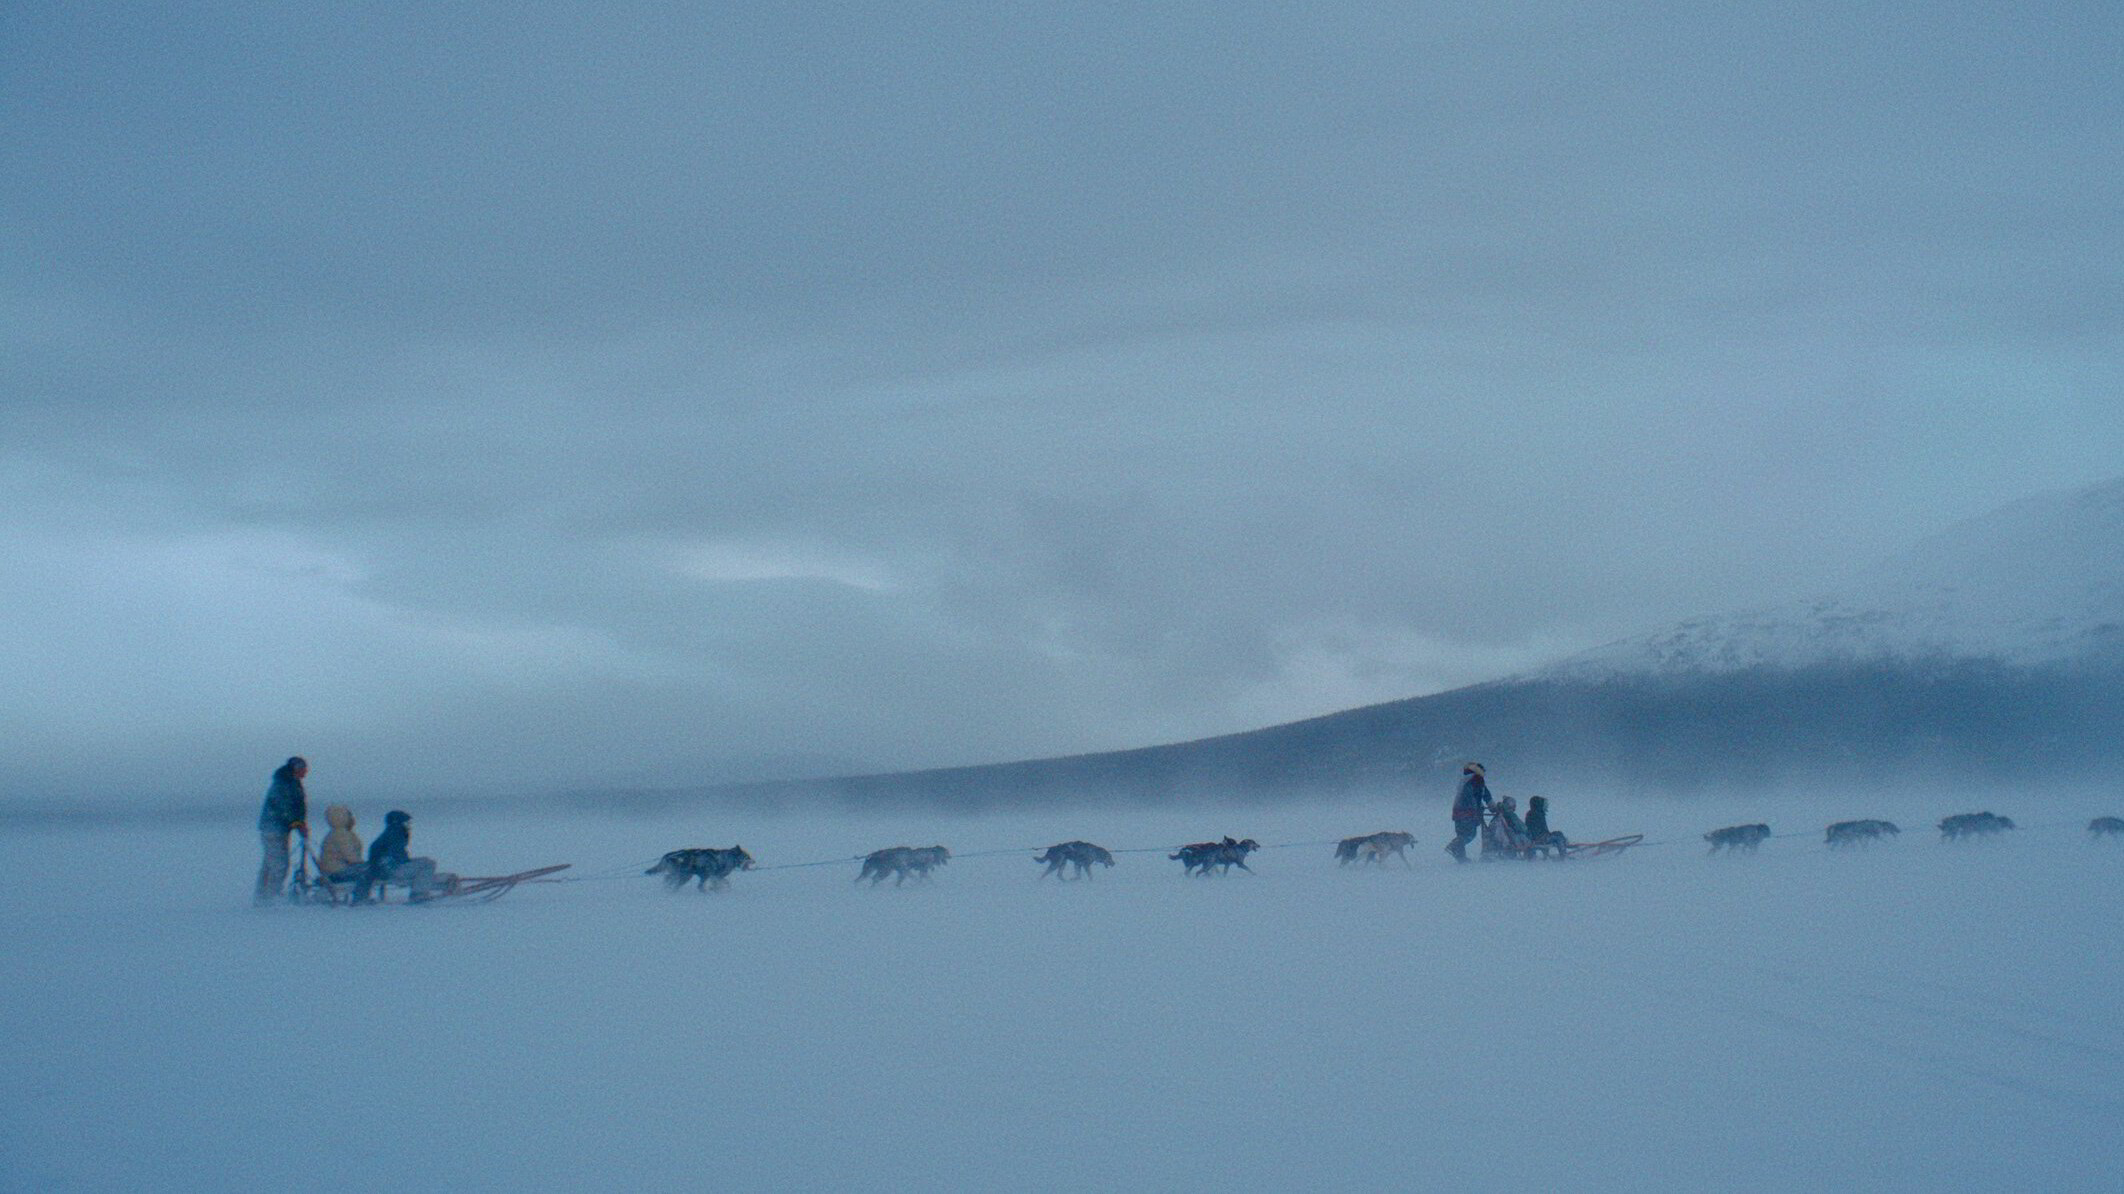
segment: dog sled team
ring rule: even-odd
[[[1950,815],[1937,824],[1943,843],[1983,837],[1992,837],[2018,829],[2011,818],[1988,811]],[[1900,835],[1901,829],[1892,822],[1875,819],[1862,819],[1831,823],[1825,830],[1824,844],[1833,849],[1870,844]],[[1712,845],[1709,853],[1754,853],[1761,842],[1772,836],[1766,823],[1728,827],[1708,832],[1703,838]],[[2124,818],[2105,816],[2095,818],[2086,826],[2090,838],[2124,836]]]
[[[484,900],[566,868],[565,864],[504,876],[470,878],[441,871],[432,858],[411,855],[411,815],[398,809],[387,812],[384,829],[365,849],[350,808],[336,803],[325,810],[329,832],[313,855],[308,844],[307,760],[293,756],[273,772],[258,820],[263,856],[254,895],[261,904],[286,896],[294,901],[352,905],[386,902],[391,888],[404,889],[408,904],[464,897]],[[1592,843],[1574,843],[1550,826],[1548,799],[1532,795],[1523,815],[1514,797],[1492,795],[1481,763],[1466,763],[1450,812],[1454,834],[1444,848],[1458,862],[1469,862],[1467,846],[1478,839],[1483,860],[1593,857],[1616,852],[1642,841],[1642,834]],[[670,851],[646,871],[675,891],[692,884],[697,891],[726,891],[734,874],[757,867],[754,858],[741,845],[725,848],[695,847]],[[855,883],[925,883],[952,858],[949,848],[938,846],[883,848],[862,857]],[[1189,844],[1168,855],[1190,877],[1224,876],[1235,869],[1252,874],[1246,858],[1263,847],[1255,839],[1229,837]],[[1333,851],[1338,866],[1385,867],[1390,857],[1413,869],[1408,851],[1418,840],[1405,831],[1383,831],[1339,840]],[[1042,878],[1090,880],[1095,869],[1115,866],[1114,852],[1088,841],[1072,840],[1049,847],[1035,856]],[[2017,829],[2012,819],[1988,811],[1951,815],[1937,823],[1943,842],[1992,837]],[[1825,829],[1824,843],[1833,850],[1870,844],[1901,834],[1889,820],[1864,819],[1835,822]],[[1722,827],[1702,835],[1712,854],[1754,854],[1773,834],[1766,823]],[[2124,837],[2124,818],[2103,815],[2087,824],[2090,839]]]

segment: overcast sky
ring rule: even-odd
[[[0,709],[7,728],[0,797],[165,796],[251,801],[281,756],[309,754],[315,791],[346,795],[688,784],[777,767],[902,768],[1117,748],[1224,732],[1488,679],[1682,616],[1832,587],[1857,563],[2018,496],[2124,474],[2122,18],[2116,4],[1054,4],[82,4],[17,1],[0,10]]]

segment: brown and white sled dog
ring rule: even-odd
[[[1091,867],[1096,864],[1110,868],[1115,865],[1112,854],[1104,848],[1084,841],[1071,841],[1052,846],[1034,860],[1048,867],[1039,877],[1043,879],[1051,874],[1065,880],[1071,877],[1063,871],[1065,867],[1074,867],[1077,878],[1090,879]]]
[[[948,849],[940,845],[920,848],[895,847],[878,850],[865,857],[855,883],[869,877],[874,888],[890,874],[894,879],[895,886],[901,885],[911,876],[919,881],[927,880],[934,868],[944,865],[950,857]]]
[[[675,891],[681,888],[690,880],[697,880],[697,890],[725,890],[729,885],[729,876],[736,871],[754,869],[754,860],[740,845],[729,848],[688,848],[669,852],[653,867],[644,872],[648,875],[663,875],[668,889]]]
[[[1417,841],[1412,834],[1399,831],[1385,831],[1377,833],[1344,839],[1338,843],[1335,853],[1339,865],[1348,866],[1352,861],[1364,865],[1384,865],[1384,858],[1390,854],[1398,858],[1408,867],[1414,867],[1404,852]]]
[[[1725,827],[1705,834],[1704,839],[1711,844],[1710,854],[1716,854],[1723,848],[1730,853],[1755,853],[1762,842],[1772,835],[1766,823]]]

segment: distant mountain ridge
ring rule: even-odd
[[[1676,675],[1892,660],[1985,660],[2012,665],[2053,665],[2115,658],[2124,651],[2124,479],[2085,489],[2030,498],[1964,523],[1926,541],[1905,556],[1868,572],[1842,593],[1758,610],[1688,620],[1663,630],[1598,648],[1534,673],[1552,679],[1642,674]]]
[[[1461,759],[1483,759],[1507,784],[1576,785],[1667,791],[1787,784],[2124,782],[2124,479],[2074,491],[2033,497],[1962,524],[1862,574],[1842,593],[1750,611],[1695,618],[1509,679],[1210,739],[1109,753],[973,767],[714,789],[717,797],[750,801],[834,799],[857,803],[934,803],[960,808],[1097,801],[1273,801],[1299,796],[1447,791]]]

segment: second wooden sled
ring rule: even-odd
[[[1493,812],[1485,821],[1482,830],[1482,855],[1485,859],[1498,858],[1529,860],[1546,856],[1561,860],[1580,858],[1588,859],[1613,855],[1643,841],[1644,834],[1635,834],[1596,842],[1559,844],[1553,841],[1533,841],[1503,816]]]
[[[1599,842],[1587,843],[1572,843],[1564,848],[1563,858],[1593,858],[1615,854],[1643,841],[1644,834],[1634,834]]]
[[[430,896],[423,903],[454,901],[469,903],[484,903],[500,898],[519,884],[530,882],[556,882],[546,877],[568,868],[573,864],[557,864],[504,876],[473,877],[469,876],[458,876],[447,890]]]

